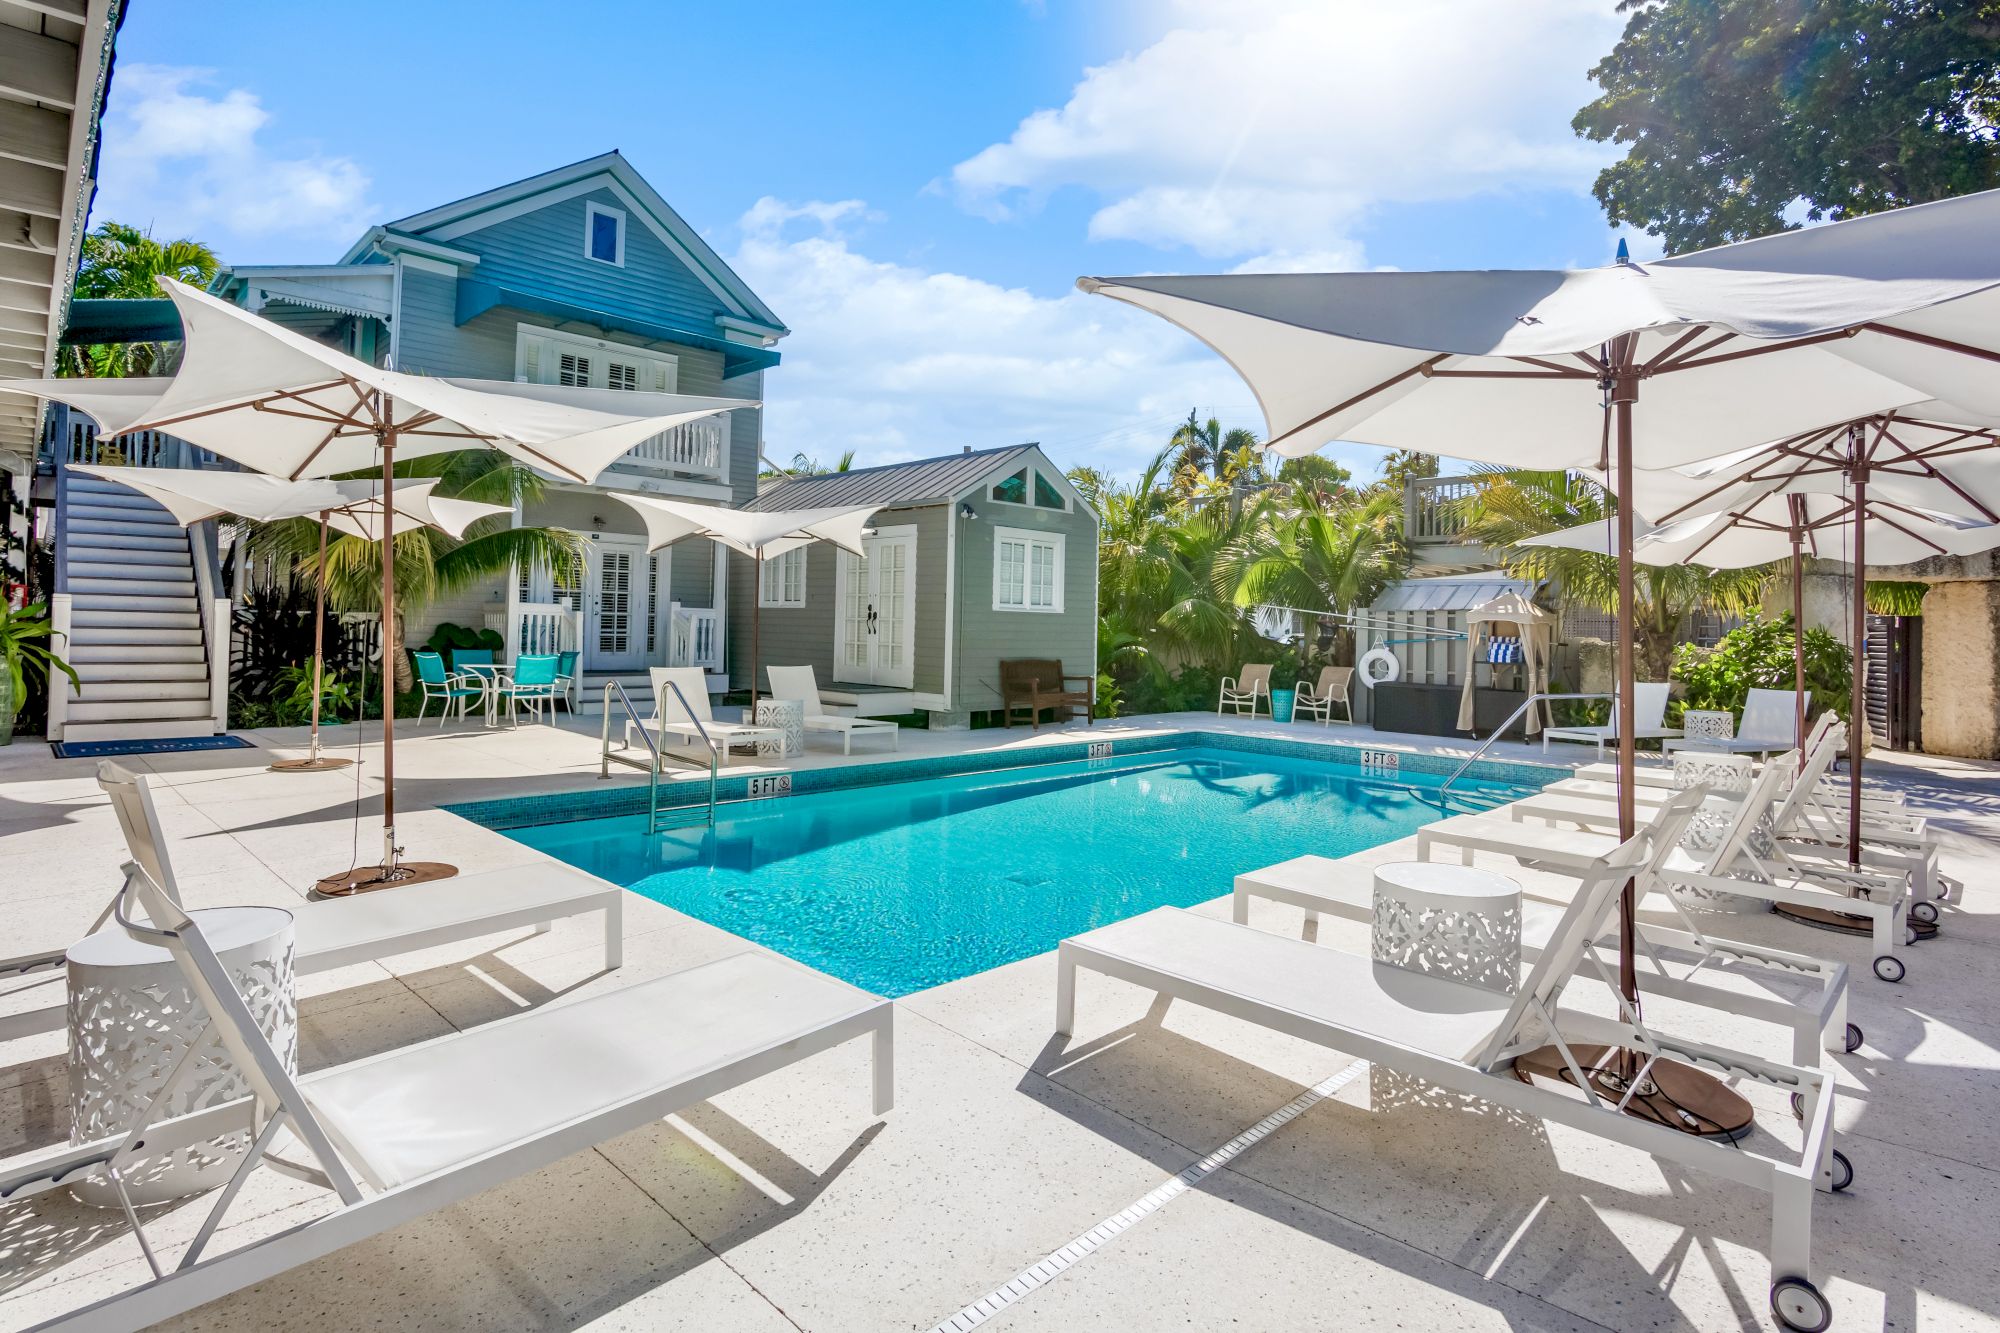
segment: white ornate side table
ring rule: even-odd
[[[1684,710],[1682,721],[1683,735],[1674,749],[1701,749],[1706,742],[1732,740],[1734,733],[1734,715],[1728,710]]]
[[[760,756],[794,757],[804,752],[804,701],[795,699],[760,698],[756,705],[754,722],[757,726],[770,728],[781,735],[757,741],[757,751]]]
[[[156,1095],[187,1048],[207,1028],[207,1017],[168,951],[113,928],[85,937],[67,951],[68,1072],[74,1144],[125,1132]],[[294,934],[292,913],[276,907],[229,907],[191,912],[288,1070],[296,1068],[297,1018],[293,963]],[[162,1156],[126,1178],[127,1189],[135,1205],[172,1200],[224,1183],[249,1145],[247,1135],[235,1134]],[[221,1045],[211,1044],[155,1118],[176,1116],[245,1096],[249,1090]],[[79,1199],[100,1206],[119,1206],[109,1181],[92,1177],[73,1186]]]
[[[1519,987],[1521,956],[1521,889],[1515,881],[1496,873],[1458,865],[1410,862],[1384,864],[1374,872],[1372,955],[1374,961],[1511,994]]]

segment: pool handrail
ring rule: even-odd
[[[614,761],[634,767],[646,767],[649,773],[648,835],[658,832],[658,792],[663,760],[661,746],[639,717],[622,683],[614,679],[604,683],[600,761],[600,778],[609,778],[609,764]],[[709,783],[704,823],[711,828],[714,824],[718,779],[718,747],[676,683],[669,680],[662,682],[662,692],[670,689],[693,724],[709,752]],[[649,750],[649,764],[643,765],[614,752],[611,742],[612,708],[614,692],[619,705],[633,724],[626,732],[636,731]],[[656,698],[656,717],[662,711]]]
[[[1537,692],[1529,695],[1475,749],[1445,780],[1435,791],[1440,800],[1448,799],[1450,788],[1455,781],[1466,774],[1496,741],[1502,738],[1511,726],[1523,717],[1528,709],[1539,702],[1544,703],[1553,701],[1610,699],[1614,697],[1608,692],[1578,693]]]

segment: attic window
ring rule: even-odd
[[[623,211],[591,202],[586,204],[585,255],[590,259],[619,266],[623,266],[626,216]]]
[[[1064,496],[1047,477],[1034,468],[1025,468],[991,486],[990,497],[996,502],[1055,510],[1066,510],[1068,506]]]

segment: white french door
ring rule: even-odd
[[[914,527],[882,529],[876,536],[864,539],[862,558],[840,551],[837,564],[838,604],[835,625],[835,679],[851,682],[910,687],[913,683],[914,606],[916,535]]]
[[[652,622],[652,584],[649,559],[642,540],[600,536],[591,543],[587,587],[584,654],[585,668],[602,671],[635,671],[649,664],[649,632]]]

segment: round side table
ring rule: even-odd
[[[1515,881],[1491,872],[1458,865],[1410,862],[1385,864],[1375,870],[1371,940],[1373,961],[1510,994],[1519,986],[1521,960],[1521,889]]]
[[[756,703],[754,724],[781,732],[782,736],[757,740],[757,751],[760,756],[794,757],[804,752],[804,701],[797,699],[760,698]]]
[[[168,950],[111,928],[86,937],[67,950],[68,1075],[72,1116],[71,1141],[78,1144],[126,1132],[166,1081],[181,1056],[207,1025],[207,1016]],[[191,912],[288,1070],[296,1070],[297,1028],[293,914],[276,907],[229,907]],[[248,1135],[232,1134],[155,1158],[125,1179],[134,1204],[169,1201],[224,1183],[248,1147]],[[249,1089],[223,1048],[212,1043],[155,1118],[178,1116],[247,1095]],[[94,1176],[71,1187],[82,1201],[100,1206],[119,1206],[110,1181]]]

